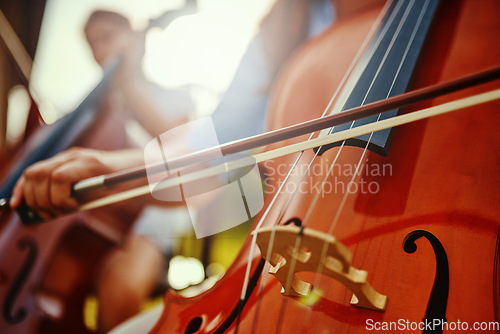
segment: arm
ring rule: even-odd
[[[193,114],[195,107],[190,95],[188,91],[179,88],[171,89],[166,89],[157,85],[146,78],[143,71],[141,63],[144,53],[144,32],[132,32],[125,41],[121,42],[126,46],[122,53],[124,56],[124,61],[118,77],[115,86],[121,93],[124,98],[125,107],[131,117],[137,120],[141,125],[151,136],[155,137],[166,131],[187,121],[190,114]]]

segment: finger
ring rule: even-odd
[[[44,171],[42,175],[36,181],[36,186],[32,186],[31,192],[32,190],[35,203],[35,207],[39,211],[46,211],[51,212],[55,209],[51,202],[49,189],[50,187],[50,172],[46,172]]]
[[[36,211],[40,217],[44,220],[48,220],[51,218],[52,214],[42,209],[38,204],[36,197],[35,183],[27,179],[24,183],[24,199],[27,206],[32,209]]]
[[[63,164],[75,158],[74,149],[57,155],[50,159],[38,162],[27,168],[16,184],[13,190],[13,197],[11,200],[11,204],[14,209],[18,208],[24,199],[27,205],[33,209],[39,211],[50,211],[55,209],[50,200],[48,187],[50,187],[50,176],[54,169]],[[59,212],[50,213],[51,216]]]
[[[17,209],[21,203],[21,202],[23,198],[24,180],[24,176],[21,176],[16,183],[13,189],[9,204],[12,209]]]
[[[33,188],[34,187],[32,178],[25,174],[25,179],[23,189],[23,197],[26,204],[28,206],[34,209],[36,209],[36,201],[34,197],[34,193]]]
[[[88,172],[86,169],[81,167],[81,162],[76,161],[72,161],[58,167],[58,168],[53,171],[51,179],[51,185],[49,191],[50,200],[55,207],[65,212],[75,210],[78,206],[78,202],[72,195],[72,185],[76,182],[86,177]]]
[[[33,184],[30,182],[26,182],[25,176],[21,176],[21,177],[18,181],[14,187],[12,196],[10,201],[10,205],[12,209],[16,210],[20,207],[23,200],[25,201],[26,205],[33,209],[35,209],[42,219],[47,220],[51,218],[51,214],[47,212],[42,211],[38,209],[36,209],[37,205],[33,195]],[[27,196],[24,195],[27,194]]]

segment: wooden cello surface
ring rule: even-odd
[[[352,267],[368,272],[367,278],[373,289],[388,299],[384,310],[374,310],[350,305],[353,293],[345,286],[325,273],[330,269],[335,270],[343,266],[334,255],[320,256],[322,275],[311,269],[297,274],[300,279],[314,285],[307,297],[286,296],[281,293],[282,285],[275,276],[268,274],[269,266],[265,265],[261,273],[261,252],[254,255],[247,299],[243,307],[237,303],[241,293],[250,246],[250,237],[228,272],[209,290],[196,297],[186,298],[170,293],[165,296],[165,311],[152,333],[182,332],[187,333],[235,332],[242,333],[355,333],[372,332],[499,333],[500,273],[500,209],[498,205],[500,186],[498,174],[500,139],[495,136],[500,132],[499,101],[482,105],[398,127],[386,157],[354,146],[333,147],[315,159],[304,179],[301,172],[294,172],[287,183],[291,184],[278,199],[265,219],[264,226],[283,225],[291,222],[304,227],[302,234],[291,239],[280,233],[275,234],[274,246],[285,249],[271,260],[276,267],[300,266],[318,257],[315,243],[306,244],[307,231],[323,232],[333,236],[344,245],[352,255]],[[285,66],[276,86],[270,108],[269,128],[275,129],[320,116],[382,8],[376,7],[342,18],[328,30],[302,47]],[[497,42],[500,36],[500,3],[496,1],[443,1],[438,8],[415,72],[411,88],[427,86],[500,65],[500,47]],[[284,180],[283,170],[289,169],[298,156],[294,155],[263,164],[267,173],[266,206]],[[415,105],[411,109],[419,109],[497,87],[499,81]],[[300,159],[298,167],[309,166],[315,152],[307,150]],[[438,320],[447,324],[433,327],[425,324]],[[333,160],[336,165],[328,172]],[[325,173],[330,173],[324,185]]]

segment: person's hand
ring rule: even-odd
[[[72,185],[83,179],[112,172],[127,167],[123,162],[130,162],[130,167],[138,164],[131,162],[139,160],[130,158],[131,153],[118,151],[114,152],[106,152],[82,148],[72,148],[49,159],[37,163],[27,168],[14,187],[10,203],[13,209],[18,208],[23,199],[28,206],[38,212],[41,217],[46,220],[70,211],[75,210],[78,206],[77,200],[71,196]],[[129,159],[123,159],[124,155],[129,156]]]

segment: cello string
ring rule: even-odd
[[[370,60],[373,56],[380,45],[384,37],[387,35],[389,27],[394,21],[397,13],[400,9],[402,5],[401,1],[396,2],[394,9],[389,15],[387,19],[387,24],[382,27],[379,34],[377,36],[377,31],[380,27],[384,18],[387,14],[394,1],[395,0],[389,0],[385,5],[371,27],[370,31],[359,50],[360,54],[359,55],[360,61],[350,65],[356,65],[356,67],[352,69],[352,73],[349,77],[349,81],[340,84],[342,91],[340,96],[331,110],[329,114],[334,114],[343,112],[341,109],[345,104],[355,86],[359,81]],[[372,39],[373,41],[372,45],[367,45]],[[323,115],[324,117],[327,111]],[[332,128],[330,132],[334,129]]]
[[[394,10],[388,19],[388,24],[384,26],[382,30],[370,51],[367,57],[365,57],[365,63],[361,66],[357,66],[356,69],[358,73],[350,82],[345,85],[341,85],[344,93],[352,90],[352,86],[358,81],[362,71],[366,66],[369,60],[373,55],[375,51],[379,46],[383,38],[387,33],[388,28],[393,22],[397,12],[401,6],[401,2],[398,2]],[[368,43],[372,38],[372,34],[375,34],[377,28],[382,20],[385,16],[387,11],[391,4],[388,2],[373,25],[372,24],[371,32],[365,40],[362,46],[357,53],[360,53],[359,57],[364,54]],[[306,176],[318,155],[321,150],[322,146],[320,146],[311,160],[298,183],[301,184]],[[281,221],[282,218],[289,206],[292,199],[298,191],[299,187],[295,187],[294,191],[290,197],[287,203],[282,210],[277,222]],[[340,112],[340,107],[346,101],[339,101],[342,103],[337,103],[332,109],[331,113],[336,113]],[[334,160],[333,165],[337,159],[345,144],[345,141],[342,141],[339,151]],[[324,117],[330,108],[330,106],[335,98],[335,95],[330,101],[329,107],[324,111],[322,117]],[[354,125],[354,121],[353,121],[348,129],[352,129]],[[269,250],[272,250],[272,244],[270,241]],[[329,131],[330,135],[334,128],[333,126]],[[362,106],[366,99],[366,95],[362,103]],[[354,67],[355,62],[350,65]],[[270,254],[268,250],[268,257]],[[347,93],[342,95],[348,95]],[[335,107],[338,110],[334,110]]]
[[[368,47],[370,41],[372,40],[376,33],[376,28],[380,25],[388,10],[392,1],[388,1],[384,7],[369,31],[360,48],[357,52],[353,60],[350,64],[340,83],[329,102],[322,115],[325,116],[332,106],[334,101],[352,73],[364,53]],[[260,219],[254,230],[254,234],[251,241],[251,247],[248,256],[247,264],[240,300],[243,300],[247,290],[250,276],[252,258],[255,252],[256,239],[259,231],[274,204],[281,193],[285,184],[290,177],[291,174],[297,165],[303,153],[300,153],[296,159],[280,187],[266,210]],[[309,137],[308,141],[312,141],[313,133]],[[274,237],[274,230],[271,236]]]
[[[359,79],[362,72],[362,68],[366,68],[368,62],[386,34],[389,25],[386,25],[383,30],[375,40],[376,34],[392,4],[392,1],[387,1],[371,27],[368,33],[349,66],[341,81],[321,116],[324,117],[330,109],[330,114],[339,113],[341,108],[340,106],[344,104],[348,94],[344,94],[344,98],[340,97],[335,106],[333,104],[341,90],[345,93],[352,90],[352,88]],[[275,227],[280,222],[298,191],[298,186],[295,190],[289,197],[281,211],[279,216],[274,225]],[[304,151],[302,151],[295,161],[289,172],[275,196],[279,196],[285,183],[286,183],[298,162],[302,156]],[[274,227],[271,232],[269,245],[266,254],[266,258],[270,259],[273,249],[276,229]],[[306,176],[317,157],[320,151],[320,149],[315,153],[298,183],[301,184]],[[260,305],[263,289],[267,280],[267,275],[263,275],[260,284],[257,302]],[[264,216],[254,230],[254,237],[252,240],[252,245],[256,244],[256,237],[261,226],[266,216]],[[253,252],[251,250],[247,264],[247,271],[245,275],[245,282],[248,282],[250,274],[250,263]],[[369,52],[369,56],[365,57],[364,66],[360,66],[360,61],[361,57]],[[258,312],[254,315],[252,327],[255,328],[258,317]],[[396,14],[392,12],[388,20],[391,24]],[[369,44],[374,39],[374,47],[367,51]],[[244,284],[242,294],[247,290],[247,284]],[[314,133],[312,133],[307,141],[310,141]],[[346,141],[343,141],[341,145],[343,147]],[[284,303],[280,309],[284,309]],[[257,311],[261,308],[257,306]],[[401,5],[398,2],[397,6]]]
[[[365,104],[369,94],[385,63],[393,47],[395,42],[408,18],[409,14],[416,1],[411,0],[405,9],[402,17],[381,60],[375,73],[362,100],[361,105]],[[369,136],[351,179],[348,183],[343,197],[338,207],[334,218],[328,230],[327,234],[332,235],[341,213],[347,201],[351,185],[353,184],[361,166],[373,136],[373,131]],[[316,193],[302,221],[302,227],[305,228],[308,224],[314,209],[319,201],[320,194],[324,194],[324,188],[345,146],[345,140],[338,150],[335,157],[321,183],[321,187]],[[413,30],[412,36],[408,41],[407,46],[396,72],[395,77],[397,78],[408,53],[408,50],[419,27],[428,2],[422,8],[418,21]],[[328,248],[328,243],[325,239],[322,249],[318,266],[316,270],[316,278],[313,286],[319,286],[320,274],[322,271]],[[287,276],[287,282],[291,282],[295,272],[295,262],[292,261]],[[306,321],[303,323],[307,326],[311,319],[311,308],[309,308],[307,314]],[[392,82],[386,97],[387,98],[390,94],[394,85],[395,78]],[[379,114],[375,122],[379,122],[381,114]],[[351,128],[353,127],[356,121],[351,122]],[[297,240],[301,237],[297,235]],[[298,252],[297,248],[294,252]]]
[[[324,117],[331,108],[330,114],[339,113],[341,108],[340,106],[344,104],[343,99],[347,98],[348,94],[341,94],[345,97],[340,97],[335,106],[332,106],[340,89],[344,92],[349,92],[358,80],[362,71],[367,66],[368,60],[361,66],[354,67],[357,61],[351,63],[352,68],[349,69],[344,76],[345,84],[341,83],[337,89],[337,90],[330,100],[328,105],[321,116]],[[298,191],[299,187],[295,187],[295,189],[289,197],[287,202],[283,207],[276,222],[280,222],[290,205],[292,200]],[[298,183],[301,184],[304,180],[317,157],[321,151],[321,147],[319,147],[312,158]],[[376,47],[373,47],[370,51],[371,54],[364,59],[369,60],[381,42],[383,37],[387,32],[388,28],[386,26],[375,42]],[[359,58],[365,52],[359,52],[367,47],[370,38],[366,38],[362,46],[358,52]],[[380,21],[376,20],[376,24],[372,25],[373,33],[375,33],[374,27],[377,27],[383,17],[379,15]],[[395,13],[393,13],[389,19],[389,23],[394,20]],[[270,242],[268,254],[272,247],[273,242]],[[315,133],[311,133],[311,134],[308,140],[309,142]],[[334,127],[329,130],[329,135],[333,131]],[[342,141],[341,147],[343,147],[346,141]],[[294,168],[290,168],[289,173],[293,172]],[[353,80],[346,81],[349,76]],[[352,122],[349,129],[353,127],[354,122]],[[358,72],[354,75],[354,71]],[[371,37],[371,34],[367,35]]]
[[[408,18],[410,12],[415,2],[411,0],[408,5],[404,10],[403,15],[380,62],[360,105],[364,105],[368,96],[372,89],[375,82],[393,47],[395,42]],[[316,193],[302,221],[302,228],[306,227],[315,207],[319,200],[320,194],[324,194],[324,188],[331,173],[347,142],[343,141],[322,181],[320,189]],[[353,184],[365,155],[373,135],[372,131],[367,141],[352,177],[348,184],[343,197],[336,212],[335,217],[329,228],[327,234],[332,235],[333,230],[337,223],[340,215],[345,205],[351,184]],[[320,256],[319,267],[316,271],[316,277],[314,286],[318,286],[320,274],[323,268],[323,262],[326,257],[326,252],[328,248],[328,242],[325,240]],[[294,277],[296,262],[293,256],[287,275],[285,289],[290,287],[293,276]],[[398,76],[402,64],[406,58],[407,52],[405,52],[397,69],[395,77]],[[422,10],[419,20],[414,29],[414,35],[420,24],[422,16],[427,6],[425,5]],[[311,307],[307,313],[307,318],[304,324],[309,324],[311,317]],[[297,240],[295,248],[293,253],[298,253],[300,245]],[[390,95],[393,86],[394,80],[393,81],[386,98]],[[412,37],[408,43],[406,49],[407,51],[413,40]],[[356,121],[350,123],[351,130]],[[296,240],[301,239],[299,231]],[[381,114],[379,114],[376,121],[379,121]],[[400,8],[392,12],[395,13],[401,9]],[[284,306],[280,309],[284,311]],[[398,4],[402,4],[402,0]],[[333,127],[329,132],[333,131]]]
[[[316,193],[302,221],[302,228],[296,238],[295,247],[292,254],[298,254],[299,250],[302,231],[307,225],[314,209],[323,191],[329,177],[344,147],[345,141],[344,141],[338,151],[328,171],[324,177],[320,188]],[[410,1],[403,14],[403,16],[398,25],[387,48],[374,76],[373,77],[362,101],[360,105],[364,105],[368,96],[386,61],[389,54],[393,47],[395,42],[401,31],[404,24],[407,20],[409,14],[415,3],[414,1]],[[341,213],[347,201],[351,185],[353,184],[361,166],[373,136],[373,131],[369,137],[359,160],[356,165],[356,169],[347,185],[344,195],[337,209],[333,222],[331,223],[327,234],[332,235]],[[396,79],[397,78],[408,53],[408,50],[419,27],[428,2],[426,2],[421,11],[419,18],[408,43],[395,75]],[[319,286],[320,274],[323,270],[324,263],[328,248],[328,241],[325,240],[322,248],[313,286]],[[287,277],[285,285],[285,291],[289,291],[293,277],[295,276],[296,258],[292,255],[291,262],[287,273]],[[308,308],[307,314],[303,326],[307,327],[311,320],[312,316],[312,308]],[[287,298],[283,298],[280,312],[284,312]],[[393,79],[386,98],[389,96],[393,88],[395,79]],[[381,114],[379,114],[375,122],[379,122]],[[356,121],[353,121],[350,126],[351,129]],[[282,319],[283,315],[278,318]]]
[[[387,99],[392,91],[395,82],[399,74],[403,64],[409,51],[411,45],[416,35],[418,29],[422,20],[424,14],[429,2],[427,1],[424,6],[417,21],[417,23],[410,38],[404,53],[390,87],[386,97]],[[312,210],[319,199],[319,196],[324,188],[324,186],[328,177],[331,173],[340,153],[345,145],[345,140],[341,145],[322,183],[322,187],[320,189],[316,194],[314,199],[307,212],[303,220],[303,225],[307,224],[309,220],[310,215],[312,214]],[[395,39],[394,37],[389,47],[389,48],[383,58],[382,63],[377,70],[377,73],[372,81],[368,90],[363,100],[362,105],[365,104],[366,99],[375,80],[378,75],[383,64],[387,58],[390,49],[393,46]],[[405,15],[402,20],[403,24],[405,19],[407,19],[409,11],[414,4],[414,1],[412,3],[405,13]],[[373,132],[372,132],[367,142],[365,149],[366,151],[373,135]],[[400,33],[401,29],[401,23],[396,32],[395,37]],[[380,113],[376,121],[378,122],[381,114]],[[355,121],[351,123],[351,129],[355,122]]]
[[[429,1],[426,1],[418,19],[416,25],[408,42],[403,55],[388,92],[385,98],[388,98],[392,91],[394,84],[398,77],[403,64],[408,54],[411,45],[414,39],[421,22]],[[324,178],[320,189],[316,194],[310,207],[303,221],[303,225],[307,224],[313,208],[319,200],[319,196],[324,189],[327,179],[333,170],[334,165],[339,155],[343,148],[345,142],[343,142],[341,147],[340,147],[336,156]],[[401,24],[396,31],[396,35],[391,42],[389,48],[384,56],[375,76],[371,83],[369,88],[361,104],[365,104],[367,96],[369,94],[374,82],[386,60],[389,52],[392,47],[396,37],[401,32]],[[373,131],[369,137],[363,151],[360,161],[361,162],[370,143],[373,135]],[[409,11],[414,4],[413,0],[412,3],[405,14],[402,21],[407,19]],[[330,227],[328,234],[331,234],[336,225],[334,225]],[[360,165],[358,162],[354,175],[357,175],[357,171]],[[380,113],[375,122],[379,122],[381,115]],[[355,122],[354,120],[351,124],[351,129]],[[345,194],[349,194],[348,190]],[[336,220],[334,220],[335,224],[336,224]]]
[[[381,22],[385,16],[390,6],[391,1],[388,1],[384,7],[372,26],[370,30],[345,74],[344,74],[343,78],[321,116],[322,117],[326,116],[329,110],[331,110],[330,114],[341,112],[336,106],[340,105],[337,102],[335,107],[333,103],[337,98],[341,90],[346,90],[348,85],[352,85],[351,81],[353,82],[357,80],[350,80],[348,83],[347,80],[356,77],[353,73],[359,66],[355,67],[358,63],[362,55],[365,54],[368,44],[373,38],[376,32],[376,28],[379,27]],[[281,211],[277,221],[278,223],[282,218],[290,204],[293,198],[297,192],[298,188],[295,188],[288,200]],[[317,150],[304,172],[299,182],[300,183],[303,181],[310,169],[313,163],[321,150]],[[382,40],[383,34],[381,34],[374,44],[378,46]],[[292,173],[296,166],[297,160],[290,169],[288,173]],[[306,141],[311,141],[315,132],[314,131]],[[344,146],[344,142],[340,145]],[[323,145],[319,145],[320,149]],[[392,20],[393,16],[389,19]],[[373,53],[375,48],[371,52]]]
[[[341,203],[331,224],[327,233],[328,235],[333,235],[333,231],[338,223],[340,216],[340,214],[344,207],[350,192],[350,185],[355,183],[355,179],[364,161],[365,156],[374,133],[372,132],[369,137],[357,165],[357,167],[346,189],[346,191],[342,199]],[[421,11],[415,27],[409,40],[408,41],[406,48],[396,72],[386,97],[387,98],[393,90],[394,84],[400,73],[403,64],[407,56],[423,18],[425,12],[430,1],[426,1]],[[323,269],[325,259],[326,259],[328,247],[328,242],[325,241],[323,245],[314,282],[314,286],[319,286],[319,283]],[[333,168],[333,163],[323,180],[322,187],[326,184],[328,178]],[[309,323],[312,317],[311,310],[307,312],[307,323]],[[316,194],[313,204],[315,207],[320,195]],[[312,208],[308,211],[307,220],[312,213]],[[380,114],[376,121],[377,123],[380,119]]]
[[[430,0],[427,0],[422,8],[421,12],[411,36],[408,42],[404,53],[401,61],[399,65],[388,92],[386,98],[391,94],[395,82],[399,76],[402,65],[404,62],[416,35],[416,33],[419,28],[426,10],[429,4]],[[333,236],[333,231],[338,223],[340,216],[341,212],[343,209],[348,196],[350,192],[346,191],[342,200],[341,205],[338,210],[331,224],[327,233]],[[357,168],[349,184],[353,184],[355,178],[358,174],[358,171],[362,164],[365,155],[368,149],[368,146],[375,132],[371,132],[366,144],[362,154],[357,164]],[[327,254],[322,254],[322,260],[320,261],[320,265],[324,260]],[[382,114],[380,114],[375,122],[380,123],[380,118]],[[347,189],[350,187],[348,185]]]

